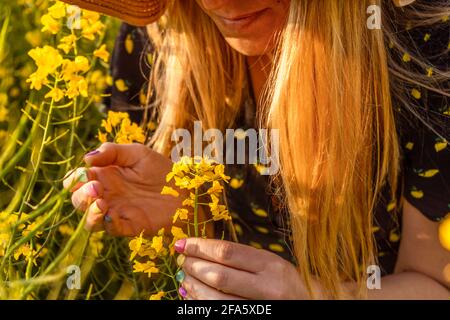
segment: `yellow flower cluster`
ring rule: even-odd
[[[120,144],[127,144],[135,142],[144,143],[146,139],[143,129],[136,124],[137,123],[132,123],[129,117],[129,114],[124,112],[119,112],[109,111],[108,115],[106,120],[102,120],[102,124],[101,125],[105,132],[99,129],[98,134],[99,141],[103,143],[108,141],[109,136],[113,142]]]
[[[88,82],[85,75],[91,68],[91,62],[87,57],[77,54],[77,43],[80,39],[95,40],[97,35],[101,35],[105,27],[101,21],[98,13],[82,10],[82,14],[80,18],[80,32],[75,29],[74,17],[70,14],[75,10],[70,6],[58,1],[48,9],[48,13],[42,16],[41,21],[43,26],[42,31],[57,34],[63,33],[63,29],[65,25],[69,28],[70,33],[60,38],[59,43],[55,48],[47,45],[43,47],[38,47],[30,50],[28,54],[34,61],[37,67],[36,71],[30,75],[27,81],[30,85],[30,89],[41,90],[44,86],[50,89],[44,98],[50,98],[57,102],[61,100],[65,97],[73,99],[79,96],[88,97]],[[105,45],[102,45],[93,52],[92,56],[100,59],[108,62],[109,56]],[[63,54],[67,56],[71,58],[65,58]]]
[[[0,257],[4,256],[7,247],[11,236],[12,227],[18,222],[18,215],[14,214],[9,214],[9,215],[5,212],[0,212]],[[41,248],[41,244],[35,244],[33,248],[31,240],[30,243],[26,243],[18,247],[14,252],[13,256],[15,260],[19,260],[23,256],[25,259],[30,260],[36,265],[35,259],[38,257],[42,257],[46,254],[47,250],[46,248]],[[42,234],[41,230],[36,232],[35,231],[36,227],[43,218],[39,218],[34,221],[35,222],[29,223],[26,227],[23,223],[17,226],[17,230],[22,230],[22,236],[24,237],[28,236],[30,232],[35,232],[34,237],[39,238]],[[27,214],[22,214],[22,219],[26,218]]]
[[[9,215],[6,214],[6,212],[0,212],[0,257],[4,256],[6,248],[10,239],[11,225],[15,224],[17,220],[17,216],[13,214]]]
[[[174,225],[171,228],[171,238],[164,235],[164,229],[160,230],[151,240],[144,238],[143,233],[129,242],[131,252],[130,261],[134,260],[133,271],[145,273],[150,277],[154,274],[159,273],[163,276],[169,276],[176,283],[175,274],[178,270],[173,267],[175,252],[175,244],[178,240],[188,238],[192,226],[197,237],[200,224],[205,228],[206,223],[221,220],[231,220],[227,207],[220,203],[223,191],[222,183],[231,180],[224,172],[224,165],[199,157],[192,158],[184,157],[178,162],[174,163],[171,171],[166,177],[166,183],[172,183],[172,186],[165,185],[160,194],[179,198],[181,189],[187,189],[190,195],[182,202],[182,206],[176,210],[173,216],[173,224],[178,222],[185,223],[188,235],[182,228]],[[200,205],[206,207],[211,212],[211,218],[200,222],[198,218]],[[156,293],[151,295],[149,300],[159,300],[163,297],[168,298],[172,297],[169,293],[175,291],[162,291],[158,289]],[[204,202],[205,197],[209,197],[210,202]],[[145,261],[139,261],[135,258],[145,258]],[[194,221],[190,219],[193,215]]]
[[[224,165],[218,164],[211,160],[199,157],[189,158],[191,157],[183,157],[180,161],[174,164],[171,172],[166,177],[166,182],[174,181],[176,187],[189,190],[189,197],[183,201],[183,206],[190,208],[195,208],[199,201],[196,197],[209,196],[211,201],[208,204],[212,217],[213,221],[224,220],[230,220],[231,218],[225,205],[219,204],[219,198],[221,197],[223,189],[221,182],[229,182],[230,178],[224,174]],[[188,220],[189,214],[188,209],[180,208],[174,213],[173,224],[178,220]],[[178,192],[174,189],[165,185],[161,193],[178,197]],[[197,191],[206,186],[205,192],[199,195]]]
[[[159,265],[164,263],[164,259],[167,259],[168,255],[173,255],[175,251],[174,249],[174,245],[177,240],[188,237],[180,228],[173,226],[171,231],[172,237],[172,242],[168,245],[168,237],[165,237],[165,232],[164,228],[160,229],[157,235],[150,240],[143,237],[143,232],[141,232],[140,236],[133,239],[129,242],[129,247],[131,251],[130,261],[133,261],[133,272],[139,272],[146,273],[150,278],[152,274],[159,273],[160,269]],[[140,261],[136,258],[143,258],[148,259],[145,261]]]

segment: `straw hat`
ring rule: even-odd
[[[156,21],[165,11],[168,0],[63,0],[64,2],[78,6],[85,9],[102,13],[118,18],[130,24],[138,26],[144,26]]]
[[[156,21],[164,12],[166,8],[168,0],[61,0],[63,1],[80,7],[88,10],[95,11],[121,19],[130,24],[138,26],[144,26]],[[416,0],[393,0],[396,6],[400,7],[409,5]]]

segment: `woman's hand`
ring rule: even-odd
[[[80,210],[88,210],[86,229],[94,231],[106,230],[109,234],[117,236],[134,236],[145,230],[146,235],[155,233],[162,227],[170,226],[172,216],[176,209],[181,206],[182,197],[177,198],[160,194],[165,183],[165,176],[171,170],[172,164],[171,160],[140,144],[121,145],[110,143],[104,143],[100,148],[87,154],[84,159],[90,168],[79,168],[68,175],[64,181],[64,188],[71,188],[73,205]]]
[[[306,298],[304,285],[297,270],[292,264],[271,252],[227,241],[195,238],[190,238],[177,241],[175,247],[183,256],[177,259],[184,273],[184,278],[180,292],[188,299],[211,299],[215,300],[238,299],[302,299]],[[183,273],[179,277],[183,278]]]

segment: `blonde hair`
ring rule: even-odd
[[[390,184],[393,198],[397,188],[400,153],[392,104],[390,74],[391,57],[387,55],[385,44],[386,33],[400,48],[402,44],[388,31],[366,29],[366,10],[369,5],[391,6],[393,1],[369,0],[350,1],[346,0],[292,0],[286,25],[280,37],[274,65],[267,87],[261,114],[261,123],[280,130],[280,176],[290,214],[295,255],[299,270],[312,296],[312,280],[316,278],[331,297],[342,297],[341,282],[352,281],[358,283],[356,295],[364,296],[364,278],[366,266],[375,262],[376,257],[372,229],[373,214],[378,195],[385,182]],[[242,88],[246,79],[245,58],[228,45],[213,22],[194,1],[172,1],[166,14],[159,26],[149,26],[148,30],[157,52],[151,83],[156,93],[155,105],[159,108],[160,124],[151,142],[156,150],[168,154],[172,145],[170,137],[174,128],[192,128],[192,120],[202,120],[204,129],[213,128],[223,129],[232,127],[242,101]],[[448,12],[448,7],[431,6],[419,16],[433,22],[438,13]],[[394,67],[394,75],[405,81],[411,81],[412,75]],[[433,88],[424,78],[415,78],[414,83]]]

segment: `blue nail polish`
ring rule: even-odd
[[[78,178],[80,182],[85,183],[89,181],[88,174],[88,173],[86,169],[82,169],[79,173]]]
[[[185,274],[183,270],[181,270],[177,272],[175,277],[176,279],[179,283],[183,282],[185,278]]]

